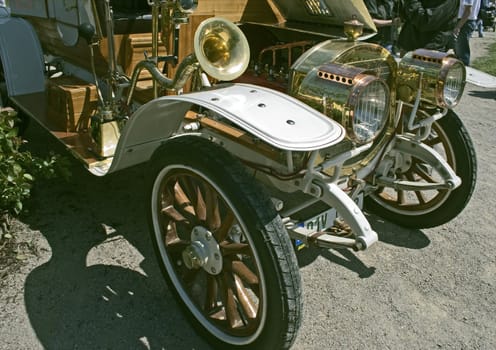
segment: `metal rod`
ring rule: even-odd
[[[158,24],[160,9],[160,5],[156,0],[152,8],[152,58],[157,65],[158,49]],[[158,97],[158,85],[156,79],[153,79],[153,97],[156,98]]]
[[[113,23],[113,13],[112,9],[110,5],[110,0],[105,0],[105,9],[107,36],[109,56],[108,60],[110,80],[108,84],[108,94],[107,99],[111,100],[113,96],[113,80],[116,73],[116,69],[117,63],[116,65],[115,48],[114,38]]]
[[[183,87],[190,75],[199,68],[199,64],[194,54],[190,54],[181,62],[173,79],[168,78],[160,71],[155,62],[148,60],[140,61],[134,68],[127,100],[127,105],[130,105],[138,79],[139,75],[143,69],[145,69],[150,72],[154,81],[159,85],[167,89],[172,89],[177,90]]]

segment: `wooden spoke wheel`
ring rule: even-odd
[[[381,188],[366,199],[366,208],[375,213],[391,221],[407,227],[418,228],[434,227],[446,223],[458,215],[468,203],[475,187],[477,168],[475,150],[469,135],[461,120],[454,112],[450,111],[447,115],[433,124],[431,133],[424,143],[437,151],[455,171],[462,181],[461,185],[454,190],[434,190],[430,189],[402,190],[385,187]],[[431,166],[414,157],[410,157],[405,163],[406,167],[401,167],[396,174],[399,179],[413,182],[422,183],[426,185],[438,182],[441,178]]]
[[[270,201],[246,173],[240,163],[221,148],[201,139],[186,138],[173,141],[162,150],[152,163],[152,173],[150,203],[152,237],[165,275],[178,298],[194,321],[216,346],[227,346],[234,348],[252,347],[256,344],[273,344],[273,348],[286,348],[292,343],[300,321],[300,284],[296,260],[290,241]],[[293,319],[287,317],[288,313],[297,317]]]

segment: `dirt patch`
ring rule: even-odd
[[[16,220],[12,220],[8,228],[6,224],[0,240],[0,288],[2,287],[2,283],[9,274],[14,274],[18,272],[21,266],[25,265],[27,260],[32,256],[37,256],[37,247],[30,241],[24,241],[23,238],[28,238],[31,232],[29,230],[25,230],[22,224]]]

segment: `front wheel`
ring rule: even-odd
[[[477,166],[475,150],[471,138],[461,120],[451,109],[448,114],[433,124],[431,134],[424,142],[442,155],[455,172],[462,179],[462,184],[454,190],[418,190],[412,191],[400,190],[384,187],[369,196],[365,201],[366,209],[388,220],[403,226],[413,228],[428,228],[444,224],[458,215],[469,202],[475,187],[477,171]],[[429,166],[418,159],[412,158],[410,166],[396,175],[401,179],[415,182],[432,183],[437,181],[436,175]]]
[[[165,278],[192,322],[216,349],[288,349],[294,341],[301,319],[301,284],[296,257],[287,233],[270,200],[246,172],[240,162],[219,146],[197,137],[185,137],[167,142],[152,159],[149,183],[149,217],[152,239]]]

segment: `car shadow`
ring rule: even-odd
[[[334,263],[357,273],[358,277],[363,278],[368,278],[374,274],[376,268],[365,264],[359,259],[355,253],[348,249],[328,249],[313,247],[305,248],[297,253],[297,257],[299,266],[302,267],[309,265],[315,261],[318,257],[322,257]]]
[[[49,349],[204,349],[210,348],[188,323],[165,283],[157,264],[148,235],[144,204],[143,168],[134,168],[100,178],[90,174],[77,162],[70,159],[71,178],[66,183],[58,179],[37,182],[32,196],[27,204],[28,212],[20,219],[34,230],[39,230],[49,244],[51,255],[48,260],[31,271],[25,280],[24,293],[25,306],[32,327],[43,347]],[[40,147],[46,147],[45,143],[37,140],[28,147],[35,150]]]
[[[93,176],[76,161],[69,157],[70,169],[74,175],[65,183],[59,179],[40,181],[27,204],[28,212],[21,220],[33,229],[40,231],[50,245],[51,255],[48,260],[30,272],[26,279],[24,294],[26,310],[33,329],[45,349],[81,348],[86,349],[119,348],[154,349],[158,348],[205,349],[210,348],[190,326],[165,283],[158,267],[148,233],[144,204],[145,199],[143,168],[139,166],[103,177]],[[363,263],[355,252],[348,250],[329,250],[310,248],[298,253],[299,266],[308,265],[321,256],[356,273],[361,279],[374,275],[375,269]],[[373,216],[368,216],[382,243],[419,250],[431,242],[421,231],[405,229]],[[46,155],[45,149],[58,149],[60,154],[66,151],[46,135],[36,135],[29,148]]]
[[[475,97],[485,99],[496,99],[496,90],[492,89],[490,90],[473,90],[468,92],[469,95]]]
[[[430,243],[430,239],[424,234],[422,230],[416,229],[411,229],[400,226],[383,219],[375,215],[369,214],[368,217],[370,223],[373,229],[377,232],[380,242],[399,247],[411,249],[421,249],[427,247]]]

